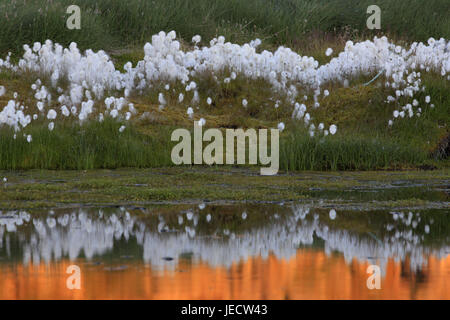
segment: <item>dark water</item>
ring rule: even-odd
[[[254,205],[179,205],[142,208],[120,207],[59,209],[52,211],[4,211],[0,213],[0,299],[268,299],[450,299],[450,218],[448,209],[408,210],[340,210],[317,208],[306,205],[281,203]],[[67,288],[68,268],[74,265],[80,269],[80,289]],[[370,265],[378,266],[380,273],[380,289],[369,289],[367,282],[372,273],[367,270]]]

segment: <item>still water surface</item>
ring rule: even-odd
[[[446,209],[415,210],[345,210],[321,209],[306,205],[282,204],[258,205],[179,205],[143,208],[121,207],[58,209],[50,211],[0,211],[0,299],[450,299],[450,218]],[[367,289],[368,265],[379,265],[381,272],[381,289]],[[77,265],[81,272],[81,289],[67,289],[67,267]]]

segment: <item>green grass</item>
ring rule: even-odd
[[[32,135],[33,141],[29,144],[22,133],[17,134],[15,140],[13,130],[5,128],[0,129],[0,169],[90,169],[132,167],[150,167],[173,166],[170,156],[175,143],[170,141],[172,126],[154,126],[152,134],[142,134],[131,124],[121,134],[118,129],[122,124],[112,120],[106,120],[102,123],[88,122],[80,126],[76,124],[57,124],[54,131],[49,131],[45,125],[35,124],[26,129],[26,133]],[[429,154],[424,150],[405,143],[399,144],[386,139],[376,138],[369,139],[360,136],[342,135],[310,138],[306,130],[298,128],[282,135],[280,143],[280,169],[288,171],[313,170],[360,170],[416,168],[428,163],[439,166],[445,166],[445,162],[432,161]]]
[[[0,128],[0,169],[29,169],[33,168],[50,169],[83,169],[129,167],[154,167],[171,164],[170,159],[169,145],[170,140],[156,138],[159,136],[142,135],[132,128],[127,128],[120,134],[119,129],[122,124],[107,118],[104,122],[89,122],[82,125],[58,122],[55,126],[54,131],[49,131],[45,125],[34,125],[27,129],[26,133],[32,135],[33,141],[29,144],[21,132],[17,133],[15,140],[13,130],[6,128]],[[164,130],[157,132],[160,136],[164,134]]]
[[[445,0],[430,0],[425,3],[421,0],[402,1],[394,0],[380,0],[376,2],[369,0],[184,0],[123,1],[119,0],[54,0],[0,0],[0,16],[2,23],[0,34],[0,53],[5,53],[10,50],[20,52],[23,44],[51,39],[64,45],[76,40],[80,48],[109,49],[140,45],[150,40],[151,35],[161,31],[176,30],[181,37],[188,42],[194,34],[201,34],[204,40],[208,41],[215,36],[224,35],[229,41],[242,42],[258,37],[273,45],[286,45],[302,49],[309,44],[309,37],[316,32],[339,34],[371,36],[377,34],[389,34],[423,41],[432,36],[450,38],[450,25],[448,17],[450,10],[450,3]],[[381,9],[382,28],[379,32],[366,29],[367,6],[377,4]],[[81,7],[81,30],[70,30],[66,28],[66,8],[73,3]]]
[[[286,137],[281,145],[280,156],[280,167],[285,170],[297,171],[300,170],[359,170],[382,169],[401,169],[408,165],[412,167],[422,165],[428,157],[426,152],[419,148],[403,144],[397,144],[387,139],[373,138],[371,139],[358,136],[348,135],[343,135],[333,136],[325,138],[321,137],[309,137],[305,130],[295,130]]]

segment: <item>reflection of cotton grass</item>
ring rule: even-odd
[[[329,211],[329,216],[331,220],[335,220],[336,216],[337,215],[335,210],[333,209]]]

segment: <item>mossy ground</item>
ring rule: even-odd
[[[29,208],[44,208],[86,205],[92,206],[105,205],[135,205],[216,202],[230,202],[318,201],[324,206],[356,206],[361,205],[372,208],[416,207],[441,207],[448,204],[448,184],[450,175],[448,170],[423,171],[371,172],[327,172],[281,173],[276,176],[260,176],[256,168],[228,167],[199,167],[198,166],[150,169],[84,170],[83,171],[45,170],[36,170],[0,172],[1,177],[6,176],[9,181],[0,184],[0,209]]]

